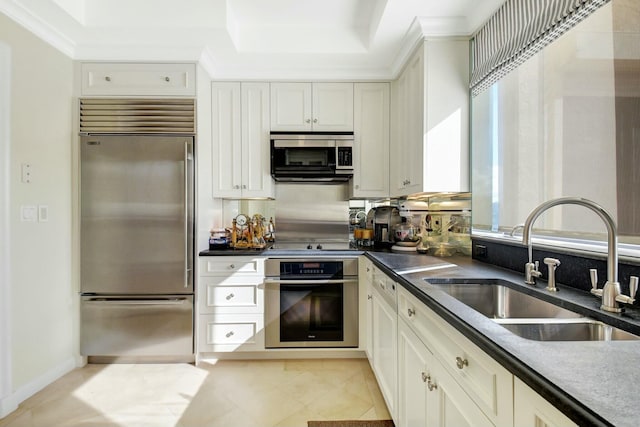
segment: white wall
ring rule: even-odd
[[[197,142],[196,146],[197,166],[197,186],[196,237],[195,241],[197,253],[208,248],[209,229],[224,227],[222,221],[222,203],[220,199],[213,199],[212,184],[212,164],[214,164],[212,157],[211,98],[211,78],[202,66],[199,66],[197,72]]]
[[[10,271],[9,252],[9,199],[8,172],[9,168],[10,104],[10,68],[11,50],[7,44],[0,42],[0,166],[0,401],[11,394],[11,365],[10,348],[11,334],[9,272]],[[0,417],[2,414],[2,408],[0,408]]]
[[[71,280],[71,159],[73,63],[71,59],[40,40],[0,13],[0,43],[5,43],[10,49],[10,68],[9,169],[1,169],[3,183],[8,182],[9,195],[8,226],[11,231],[8,246],[10,267],[7,282],[0,281],[0,285],[5,287],[1,293],[10,295],[9,313],[10,333],[9,348],[0,347],[3,352],[1,360],[9,360],[11,377],[9,395],[0,397],[0,411],[9,412],[20,402],[75,366],[73,329],[78,297]],[[47,205],[48,222],[22,222],[19,216],[23,205]],[[21,182],[21,164],[30,163],[32,172],[31,184]]]

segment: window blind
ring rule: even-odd
[[[471,41],[472,65],[470,86],[473,96],[475,96],[549,44],[610,0],[507,0],[474,36]]]

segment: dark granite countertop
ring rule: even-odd
[[[416,254],[395,253],[387,251],[332,251],[267,249],[262,251],[249,250],[201,251],[200,256],[237,255],[290,257],[359,255],[365,253],[374,263],[488,354],[573,420],[579,425],[614,426],[636,426],[640,417],[640,405],[637,398],[640,387],[640,378],[635,363],[640,357],[640,341],[572,342],[543,342],[524,339],[510,332],[490,319],[470,308],[428,282],[428,279],[503,279],[524,292],[640,335],[640,311],[634,307],[622,315],[609,314],[599,309],[600,301],[594,295],[558,284],[559,292],[552,294],[545,290],[545,281],[533,286],[523,284],[523,275],[462,256],[442,258]]]
[[[559,285],[560,292],[551,294],[544,289],[546,285],[543,281],[536,286],[524,285],[522,275],[464,257],[438,258],[372,252],[367,255],[373,262],[487,353],[572,419],[579,425],[636,426],[640,418],[640,406],[637,397],[640,386],[640,376],[635,365],[640,356],[640,341],[576,342],[540,342],[521,338],[427,282],[428,278],[437,279],[453,278],[488,279],[500,279],[508,281],[525,292],[640,335],[640,313],[634,309],[623,315],[608,314],[599,309],[599,300],[591,294]]]

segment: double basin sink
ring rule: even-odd
[[[478,312],[491,319],[513,333],[525,339],[541,341],[599,341],[640,340],[640,337],[623,330],[538,298],[505,285],[504,281],[496,279],[471,280],[435,279],[430,278],[425,280]]]

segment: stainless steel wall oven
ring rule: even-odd
[[[329,348],[358,346],[358,258],[324,258],[286,259],[268,258],[265,265],[265,335],[267,348],[287,348],[320,347]]]

